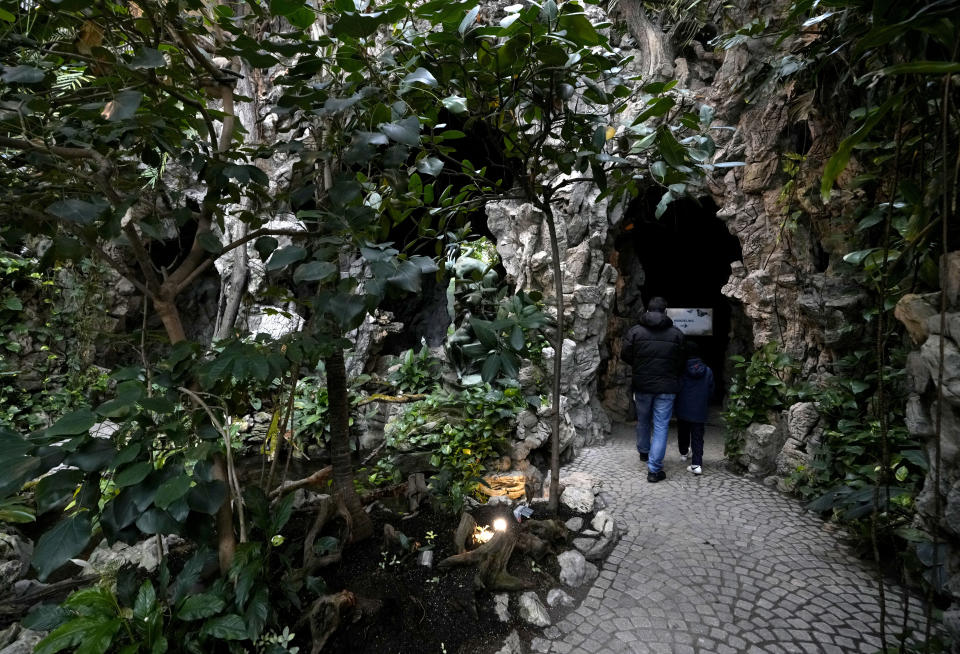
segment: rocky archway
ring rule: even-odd
[[[710,198],[687,198],[673,202],[660,218],[655,217],[656,198],[640,200],[627,212],[613,241],[611,261],[619,273],[616,304],[611,315],[604,355],[606,360],[598,383],[606,408],[621,415],[629,413],[629,370],[618,362],[620,337],[626,329],[637,321],[647,301],[654,296],[663,296],[671,307],[706,308],[713,311],[713,334],[690,336],[691,340],[697,342],[706,361],[717,373],[718,397],[722,397],[724,386],[724,368],[729,348],[740,351],[740,333],[751,334],[742,311],[720,292],[731,274],[731,263],[742,260],[741,244],[716,215],[717,207]]]

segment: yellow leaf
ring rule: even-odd
[[[605,135],[605,139],[608,140],[614,137],[616,130],[613,126],[609,126],[606,128]]]
[[[465,455],[469,455],[471,454],[471,450],[469,448],[465,448],[464,447],[463,452]]]

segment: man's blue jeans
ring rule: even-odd
[[[666,449],[669,424],[676,394],[656,394],[635,392],[634,397],[638,422],[636,427],[637,451],[643,453],[648,453],[648,469],[652,474],[661,471]]]

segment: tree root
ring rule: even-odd
[[[312,642],[311,654],[320,654],[330,636],[336,631],[345,615],[353,610],[357,600],[353,593],[344,589],[338,593],[321,597],[314,601],[304,615],[298,621],[295,627],[300,628],[305,622],[309,623]]]
[[[466,549],[476,527],[476,522],[470,514],[464,513],[454,535],[455,546],[458,553],[446,558],[437,565],[441,569],[455,566],[476,565],[478,569],[474,580],[475,588],[491,591],[501,590],[510,591],[531,588],[530,584],[508,573],[506,569],[514,549],[524,552],[538,560],[553,550],[553,544],[567,542],[568,531],[564,523],[558,520],[529,520],[520,525],[512,525],[505,531],[496,533],[491,540],[472,550]]]
[[[270,493],[271,500],[277,499],[291,492],[310,486],[319,486],[330,480],[332,473],[332,466],[328,466],[315,472],[307,477],[273,489]]]

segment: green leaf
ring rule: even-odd
[[[458,27],[458,31],[462,38],[475,22],[479,13],[480,7],[476,6],[469,10],[460,23]]]
[[[71,618],[74,614],[68,610],[56,604],[39,604],[30,610],[26,617],[21,622],[21,626],[36,631],[50,631],[63,624]]]
[[[117,453],[111,440],[107,438],[93,438],[81,446],[66,458],[65,463],[75,466],[86,472],[94,472],[104,469],[113,460]]]
[[[925,453],[921,450],[905,450],[900,452],[900,456],[905,460],[917,466],[925,472],[929,467]]]
[[[192,510],[211,515],[215,514],[219,509],[226,497],[227,493],[226,485],[222,481],[216,480],[212,480],[199,483],[190,489],[188,496],[188,501],[189,505]]]
[[[417,162],[417,170],[422,173],[436,177],[438,175],[442,172],[444,163],[441,160],[435,157],[426,157]]]
[[[455,94],[446,97],[441,100],[443,106],[452,113],[457,114],[466,113],[468,110],[467,99]]]
[[[243,619],[239,615],[233,614],[229,614],[212,619],[205,623],[201,630],[201,636],[211,637],[222,640],[248,640],[249,638]]]
[[[128,66],[133,69],[152,69],[166,66],[166,61],[162,53],[158,50],[148,47],[142,47],[137,49],[134,56],[129,63]]]
[[[215,254],[220,254],[223,250],[223,245],[218,237],[212,231],[206,231],[196,236],[197,243],[206,251]]]
[[[303,247],[295,246],[287,246],[274,251],[271,257],[265,266],[266,270],[271,271],[281,269],[292,263],[302,260],[307,255],[306,251]]]
[[[153,469],[153,464],[148,461],[133,464],[124,468],[115,475],[114,480],[114,484],[119,487],[133,486],[142,482]]]
[[[191,485],[191,477],[185,474],[181,474],[161,484],[154,499],[154,504],[162,509],[166,509],[172,504],[184,496],[189,492]]]
[[[81,552],[87,544],[91,535],[91,522],[88,514],[84,512],[69,517],[60,521],[41,536],[35,547],[31,564],[37,572],[39,581],[45,581],[48,576],[67,561]]]
[[[255,641],[258,639],[266,624],[269,613],[270,604],[268,590],[264,587],[260,587],[251,599],[249,604],[245,612],[245,621],[249,638]]]
[[[17,311],[21,311],[23,307],[22,301],[16,296],[9,296],[4,300],[4,305],[8,310]]]
[[[167,534],[178,533],[180,530],[180,525],[169,513],[154,506],[145,511],[136,521],[136,525],[139,530],[146,534]]]
[[[134,619],[141,622],[147,620],[156,607],[156,603],[157,596],[150,579],[144,581],[139,590],[133,608],[133,615]]]
[[[270,13],[276,16],[288,16],[304,6],[304,0],[270,0]]]
[[[489,321],[475,318],[469,318],[470,325],[477,337],[484,346],[489,349],[495,349],[498,344],[498,338]]]
[[[43,81],[45,77],[45,73],[40,69],[27,65],[17,65],[19,66],[5,68],[3,75],[0,79],[7,84],[21,83],[19,84],[35,84]]]
[[[261,260],[266,261],[270,254],[274,252],[280,244],[276,238],[269,236],[264,236],[256,239],[254,247],[261,259]]]
[[[841,142],[837,150],[829,159],[824,169],[821,186],[821,197],[824,202],[828,201],[836,178],[840,175],[846,167],[854,147],[866,138],[872,130],[893,106],[901,100],[899,93],[890,97],[879,107],[869,115],[860,128]]]
[[[117,94],[111,101],[107,102],[100,114],[109,121],[114,122],[128,119],[133,117],[139,107],[143,97],[142,92],[131,90],[125,90]]]
[[[485,360],[481,370],[481,375],[484,382],[490,383],[496,378],[501,366],[501,357],[497,354],[491,355]]]
[[[420,129],[419,119],[415,116],[411,116],[400,121],[385,123],[380,124],[378,127],[387,137],[396,142],[410,146],[417,146],[420,142],[420,137],[419,133]]]
[[[184,599],[177,613],[177,617],[182,620],[189,621],[203,619],[210,617],[218,613],[225,607],[226,603],[224,599],[219,594],[213,593],[199,593],[201,594],[191,595]]]
[[[0,20],[11,23],[15,22],[16,18],[13,14],[6,10],[0,8]]]
[[[82,224],[90,224],[102,213],[103,205],[99,205],[77,199],[68,199],[55,202],[46,207],[45,211],[50,214],[67,221]]]
[[[271,527],[269,536],[279,534],[291,517],[292,513],[294,498],[294,493],[288,493],[273,509],[273,513],[271,517]]]
[[[96,422],[96,416],[88,409],[81,409],[65,415],[61,418],[44,432],[46,436],[69,436],[86,433]]]
[[[79,617],[59,627],[38,643],[34,650],[35,654],[53,654],[69,648],[73,654],[101,654],[109,650],[114,636],[123,624],[121,618],[97,619],[86,617]]]
[[[338,272],[338,266],[330,262],[324,261],[313,261],[298,266],[294,274],[293,279],[295,283],[326,280]]]
[[[83,478],[83,472],[79,470],[61,470],[40,479],[36,487],[37,513],[43,513],[61,504],[73,495]]]
[[[418,67],[412,72],[405,76],[401,82],[401,93],[404,89],[404,87],[409,87],[415,84],[423,84],[431,88],[436,87],[438,83],[435,77],[427,70],[421,67]]]
[[[946,75],[960,72],[960,62],[942,61],[931,61],[919,60],[898,64],[881,69],[877,74],[884,75],[915,74],[923,74]]]
[[[525,341],[523,330],[519,325],[515,325],[512,330],[510,340],[510,344],[513,349],[517,351],[523,350]]]
[[[558,22],[559,29],[566,31],[566,38],[580,46],[594,46],[602,44],[604,40],[597,31],[589,19],[582,13],[569,13],[560,15]]]
[[[663,194],[656,208],[655,215],[656,218],[660,218],[667,209],[669,205],[674,199],[673,195],[669,190]]]

